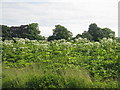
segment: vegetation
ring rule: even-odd
[[[37,23],[31,23],[33,24],[26,25],[22,25],[19,27],[9,27],[5,25],[0,25],[1,28],[2,26],[1,30],[2,28],[2,35],[3,39],[2,37],[3,42],[5,40],[14,40],[13,37],[22,38],[27,38],[31,40],[36,40],[34,39],[38,40],[42,40],[46,39],[42,36],[38,34],[40,34],[40,31]]]
[[[55,29],[53,29],[53,35],[50,36],[46,39],[49,41],[54,40],[58,40],[63,39],[68,40],[75,39],[80,37],[82,38],[86,38],[91,41],[98,41],[103,38],[113,38],[114,40],[115,36],[115,32],[108,28],[102,28],[98,27],[96,23],[93,23],[89,25],[88,31],[85,31],[81,34],[76,35],[76,37],[71,37],[73,36],[72,31],[71,33],[68,29],[63,26],[59,25],[55,25]],[[38,34],[40,34],[39,26],[38,28],[38,23],[31,23],[33,24],[26,25],[22,25],[19,27],[9,27],[5,25],[1,25],[0,27],[2,27],[2,38],[3,36],[2,40],[4,41],[5,40],[14,40],[14,42],[16,41],[12,38],[14,37],[21,38],[27,38],[31,40],[45,40],[45,37]]]
[[[44,36],[39,35],[40,31],[37,23],[31,23],[33,24],[26,25],[22,25],[19,27],[9,27],[5,25],[1,25],[2,33],[2,39],[0,48],[2,48],[2,70],[3,68],[2,77],[2,84],[3,88],[105,88],[120,88],[119,82],[120,78],[119,76],[120,72],[119,67],[120,69],[120,61],[119,63],[120,57],[120,38],[115,38],[115,32],[108,28],[101,28],[96,25],[98,24],[93,23],[89,25],[88,31],[85,31],[81,34],[76,35],[76,37],[72,37],[73,34],[66,28],[64,26],[58,25],[55,26],[55,29],[53,29],[53,35],[48,37],[46,41],[44,37]]]
[[[118,88],[118,79],[120,79],[118,76],[120,65],[119,61],[118,63],[120,50],[119,46],[119,43],[114,40],[110,38],[104,38],[100,40],[100,42],[91,41],[85,38],[79,38],[74,40],[70,40],[68,41],[64,39],[56,40],[49,42],[45,40],[33,40],[18,38],[14,38],[16,41],[16,43],[13,42],[13,40],[6,40],[1,43],[3,43],[2,52],[3,74],[3,88]]]
[[[84,31],[81,36],[79,33],[76,37],[76,38],[80,37],[90,39],[88,40],[98,41],[103,38],[115,38],[115,32],[108,28],[103,28],[103,29],[99,27],[98,27],[96,23],[93,23],[89,25],[88,31]]]
[[[65,39],[66,40],[71,39],[73,34],[71,33],[73,32],[68,31],[66,27],[65,29],[65,27],[60,25],[56,25],[55,28],[54,30],[53,28],[53,35],[48,37],[48,41],[54,40]]]

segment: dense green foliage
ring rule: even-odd
[[[44,41],[31,40],[27,39],[13,38],[17,41],[16,42],[15,44],[12,40],[6,40],[3,42],[3,46],[2,48],[3,52],[2,56],[3,64],[3,88],[7,87],[8,88],[117,88],[118,86],[118,72],[120,67],[120,63],[118,61],[119,46],[119,43],[112,39],[105,39],[107,38],[102,39],[98,42],[90,41],[85,38],[84,39],[80,38],[73,40],[67,41],[64,39],[59,40],[55,40],[50,42],[44,40]]]
[[[4,25],[0,25],[1,28],[0,28],[2,32],[1,36],[4,38],[2,38],[3,40],[8,39],[6,40],[12,39],[12,37],[10,33],[10,28],[8,26]]]
[[[98,41],[103,38],[115,38],[115,32],[108,28],[102,28],[98,27],[96,23],[93,23],[89,25],[88,31],[84,31],[81,36],[80,34],[76,35],[76,38],[80,37],[90,39],[88,40]]]
[[[26,33],[27,37],[25,37],[31,40],[36,40],[34,39],[38,40],[42,40],[46,39],[42,36],[38,34],[40,34],[40,31],[37,23],[33,23],[28,25],[28,31],[30,32]]]
[[[54,30],[53,28],[53,35],[48,37],[48,41],[53,40],[65,39],[66,40],[71,39],[73,34],[71,33],[73,32],[68,31],[66,27],[65,29],[65,27],[60,25],[56,25],[55,28]]]
[[[89,25],[88,31],[85,31],[81,34],[76,35],[76,37],[71,37],[73,36],[72,32],[71,32],[66,28],[63,26],[59,25],[55,25],[55,29],[53,29],[53,35],[50,36],[46,39],[49,41],[54,40],[58,40],[62,39],[69,40],[81,37],[82,38],[86,38],[91,41],[93,40],[94,41],[98,41],[103,38],[115,38],[115,32],[108,28],[102,28],[98,27],[96,23],[93,23]],[[38,28],[38,23],[31,23],[33,24],[26,25],[22,25],[19,27],[9,27],[5,25],[0,25],[1,28],[2,26],[2,33],[3,41],[6,40],[13,39],[14,41],[13,37],[23,38],[27,38],[31,40],[43,40],[46,38],[43,36],[39,35],[40,33],[39,26]]]
[[[90,40],[91,42],[93,39],[93,37],[89,32],[85,31],[83,32],[81,37],[84,38],[86,38]]]
[[[19,27],[9,27],[5,25],[1,25],[0,27],[3,27],[1,28],[2,30],[2,35],[3,39],[2,37],[3,42],[5,40],[13,39],[13,37],[23,38],[27,38],[31,40],[37,39],[35,40],[41,40],[46,39],[42,36],[38,34],[40,34],[39,28],[37,23],[31,23],[33,24],[26,25],[22,25]]]

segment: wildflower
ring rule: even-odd
[[[74,42],[72,39],[71,42]]]
[[[48,48],[48,44],[36,44],[39,46],[43,48],[43,49],[47,49]]]
[[[90,42],[87,43],[83,44],[85,45],[92,46],[94,44]]]
[[[110,38],[106,41],[111,42],[112,42],[114,41]]]
[[[37,40],[31,40],[32,44],[33,43],[37,42]]]
[[[16,50],[16,48],[13,48],[13,50]]]
[[[79,39],[75,39],[76,43]]]
[[[24,49],[26,47],[19,47],[20,49]]]
[[[103,41],[106,41],[107,39],[108,38],[103,38]]]
[[[89,42],[89,45],[93,45],[93,43]]]
[[[25,38],[25,41],[27,42],[31,41],[27,38]]]
[[[76,44],[73,44],[73,46],[76,46]]]
[[[80,38],[79,36],[78,40],[82,40],[81,36]]]
[[[33,44],[37,46],[41,44],[38,43]]]
[[[88,41],[87,38],[84,38],[83,41],[86,42]]]
[[[67,45],[68,46],[72,44],[69,42],[63,42],[62,44],[66,46]]]
[[[65,42],[66,40],[65,39],[61,39],[60,42]]]
[[[99,42],[95,42],[95,45],[98,46],[101,44]]]
[[[3,43],[6,45],[12,45],[12,41],[10,40],[5,40]]]

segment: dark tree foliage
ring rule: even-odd
[[[89,40],[99,41],[101,39],[105,37],[108,38],[115,38],[115,32],[108,28],[102,28],[98,27],[96,23],[93,23],[89,25],[88,31],[85,31],[81,34],[76,35],[76,37],[72,38],[73,35],[72,32],[68,31],[67,28],[66,28],[63,26],[59,25],[55,25],[55,29],[53,29],[53,35],[48,37],[48,41],[53,40],[65,39],[68,40],[77,38],[81,37],[83,38],[87,38]],[[0,30],[1,28],[2,33],[0,33],[0,36],[2,36],[2,40],[9,39],[13,39],[14,41],[13,37],[23,38],[27,38],[31,40],[44,40],[45,38],[45,37],[40,35],[40,31],[38,25],[38,23],[32,23],[28,25],[22,25],[18,27],[9,27],[5,25],[0,25]]]
[[[2,41],[7,40],[14,40],[12,41],[16,42],[13,38],[10,31],[10,27],[9,27],[6,25],[0,25],[0,29],[1,33],[0,32],[0,37],[2,37]]]
[[[78,38],[83,36],[81,34],[77,34],[75,38]]]
[[[42,40],[46,38],[44,37],[38,34],[40,34],[39,28],[37,23],[31,23],[33,24],[26,25],[22,25],[18,27],[12,27],[14,26],[10,27],[3,25],[1,25],[2,29],[2,36],[3,40],[8,39],[6,40],[11,39],[13,39],[13,37],[23,38],[27,38],[31,40],[37,39],[35,40]]]
[[[94,41],[99,41],[99,39],[106,38],[114,38],[115,36],[115,32],[108,28],[103,28],[103,29],[97,26],[97,24],[93,23],[94,24],[90,24],[89,27],[88,31],[92,36]]]
[[[49,36],[48,38],[48,41],[55,40],[55,36],[51,35],[53,36]]]
[[[81,34],[77,34],[75,38],[74,39],[82,37],[80,38],[86,38],[91,41],[93,38],[91,34],[87,31],[85,31]]]
[[[114,38],[115,36],[115,31],[114,33],[111,29],[107,28],[102,28],[104,29],[99,30],[99,38],[101,39],[105,37],[108,38]]]
[[[55,25],[55,29],[53,29],[53,35],[48,37],[48,41],[53,40],[66,39],[66,40],[71,39],[73,34],[71,33],[73,32],[68,31],[67,28],[66,28],[63,26],[59,25]]]
[[[26,33],[28,32],[28,25],[22,25],[18,27],[11,26],[13,27],[10,27],[10,32],[12,36],[12,37],[25,38],[27,37]]]
[[[88,31],[84,31],[81,36],[81,34],[75,35],[77,36],[73,39],[81,37],[84,38],[88,38],[86,39],[91,40],[98,41],[103,38],[115,38],[115,32],[108,28],[102,28],[98,27],[96,23],[93,23],[89,25]]]
[[[2,32],[2,37],[9,36],[10,34],[10,30],[8,26],[4,25],[0,25]]]
[[[1,36],[3,37],[2,40],[4,41],[5,39],[9,39],[7,40],[12,39],[12,37],[10,33],[10,28],[8,26],[4,25],[0,25],[1,28],[0,28],[2,32]]]
[[[85,31],[81,34],[83,35],[80,37],[85,38],[86,38],[91,41],[93,38],[91,34],[89,32]]]
[[[94,41],[98,41],[99,33],[99,31],[102,29],[98,27],[97,24],[93,23],[94,24],[90,24],[89,27],[88,31],[92,36]]]
[[[43,40],[46,39],[42,36],[38,34],[40,34],[39,28],[37,23],[31,23],[33,24],[29,24],[28,27],[28,32],[26,34],[29,39],[34,40],[35,39],[39,40]]]

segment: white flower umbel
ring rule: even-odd
[[[114,41],[110,38],[109,37],[107,41],[111,43]]]

